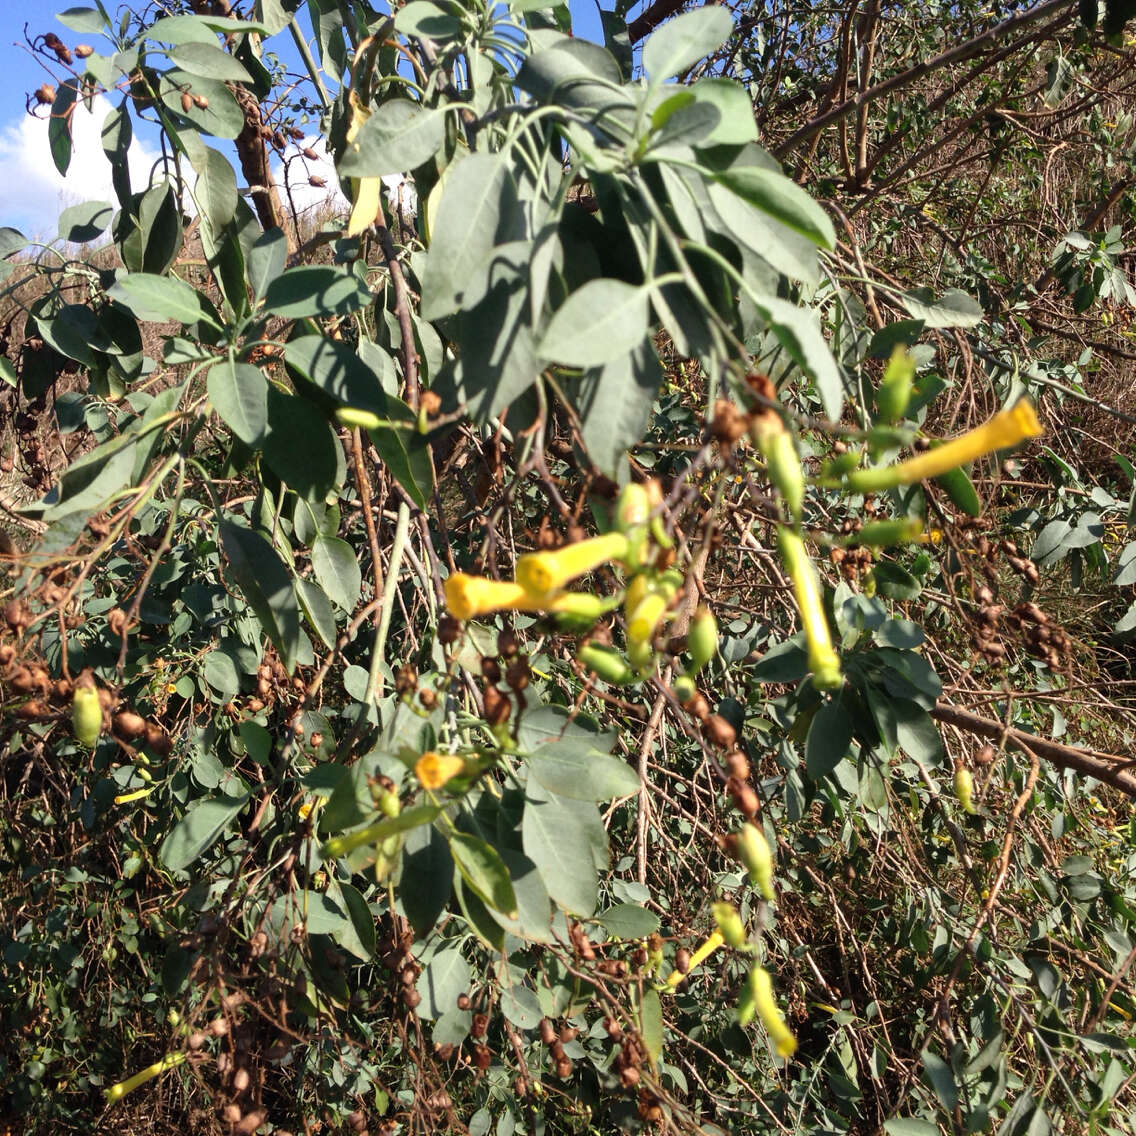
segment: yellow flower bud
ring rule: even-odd
[[[649,643],[652,639],[656,629],[662,621],[667,611],[668,601],[666,597],[658,592],[653,592],[645,596],[634,609],[630,611],[628,623],[628,642],[641,643]]]
[[[773,860],[771,848],[762,830],[751,822],[746,822],[742,829],[736,836],[736,848],[738,855],[748,872],[750,880],[758,889],[763,898],[771,903],[775,898],[773,883]]]
[[[715,930],[691,956],[687,973],[689,973],[704,962],[711,954],[722,946],[724,942],[724,936],[720,930]],[[675,970],[668,977],[666,981],[667,986],[671,988],[678,986],[685,976],[682,972]]]
[[[546,595],[559,589],[572,580],[610,561],[623,559],[628,553],[628,537],[620,532],[612,532],[581,541],[556,550],[528,554],[518,559],[516,571],[517,583],[532,595]]]
[[[762,1022],[772,1041],[777,1055],[784,1058],[789,1058],[795,1053],[797,1046],[796,1038],[786,1024],[773,997],[771,977],[763,967],[757,966],[750,971],[748,982],[751,997]]]
[[[968,814],[975,815],[977,811],[973,803],[973,777],[969,770],[960,765],[954,772],[953,783],[955,794],[963,810]]]
[[[859,470],[849,473],[844,480],[845,487],[855,492],[869,492],[910,484],[947,473],[990,453],[1011,447],[1044,433],[1029,399],[1022,398],[1011,408],[999,412],[984,424],[960,436],[893,466]]]
[[[652,507],[648,490],[644,485],[632,482],[625,485],[618,498],[615,512],[616,522],[620,531],[626,533],[629,529],[643,526],[647,523]]]
[[[776,411],[769,410],[755,418],[751,427],[751,437],[762,453],[770,479],[784,499],[792,517],[798,521],[802,513],[805,490],[805,479],[795,442]]]
[[[747,935],[739,913],[733,905],[727,902],[716,902],[711,905],[711,911],[726,945],[739,950],[747,945]]]
[[[108,1104],[113,1104],[142,1085],[184,1062],[186,1058],[186,1052],[169,1053],[159,1061],[129,1078],[115,1084],[104,1090],[104,1096]]]
[[[807,642],[809,668],[813,676],[813,685],[822,690],[839,688],[843,682],[839,658],[833,647],[816,575],[799,533],[784,526],[778,526],[778,542],[785,568],[791,579]]]

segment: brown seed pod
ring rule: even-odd
[[[557,1077],[562,1080],[566,1080],[571,1077],[573,1070],[573,1064],[570,1058],[565,1057],[555,1063],[555,1069]]]
[[[438,621],[438,639],[444,645],[451,645],[460,638],[462,631],[461,622],[447,613]]]
[[[196,107],[203,110],[209,108],[209,102],[206,96],[199,94],[193,96],[193,102]]]
[[[460,1010],[468,1010],[471,1005],[471,1000],[468,994],[464,992],[457,997],[457,1005]]]
[[[187,1042],[188,1048],[192,1051],[200,1050],[205,1045],[207,1038],[205,1033],[201,1031],[193,1031],[189,1036]]]
[[[501,692],[494,686],[486,686],[484,694],[485,720],[492,726],[502,725],[507,722],[510,716],[512,707],[509,698]]]
[[[112,723],[114,733],[119,737],[126,740],[132,740],[141,736],[146,730],[147,724],[141,716],[131,711],[127,710],[120,712],[114,716]]]
[[[988,766],[995,760],[996,752],[993,746],[989,744],[984,744],[977,752],[974,759],[976,764],[980,766]]]
[[[539,1028],[542,1040],[545,1045],[551,1045],[556,1039],[557,1035],[554,1027],[551,1021],[547,1018],[542,1018],[539,1024]]]
[[[686,974],[690,971],[691,955],[691,951],[684,947],[677,950],[675,958],[675,969],[681,974]]]
[[[81,59],[85,59],[91,56],[94,51],[93,47],[87,44],[78,44],[74,49],[74,55]]]
[[[752,819],[759,811],[760,803],[755,791],[749,784],[731,776],[727,782],[727,790],[730,794],[736,808],[748,818]]]
[[[415,1010],[421,1001],[421,996],[417,990],[412,987],[404,989],[402,996],[404,1003],[408,1009]]]
[[[242,1094],[247,1091],[251,1081],[250,1075],[247,1069],[243,1068],[239,1068],[234,1072],[232,1080],[232,1087],[234,1092],[238,1094]]]
[[[694,719],[705,722],[710,716],[710,710],[708,702],[705,697],[701,692],[697,692],[694,696],[681,705]]]
[[[172,741],[164,731],[158,725],[147,723],[145,730],[145,742],[146,748],[158,756],[167,756],[172,750]]]
[[[227,1035],[230,1028],[228,1020],[223,1016],[218,1016],[211,1021],[208,1026],[209,1032],[217,1037],[223,1037]]]
[[[606,1016],[603,1020],[603,1027],[608,1036],[614,1041],[620,1041],[623,1036],[623,1031],[622,1027],[618,1021],[610,1016]]]
[[[227,1123],[234,1125],[238,1123],[242,1118],[243,1114],[241,1108],[234,1103],[230,1103],[222,1109],[222,1119]]]
[[[628,1065],[620,1070],[620,1079],[621,1085],[625,1088],[633,1088],[638,1085],[640,1078],[640,1071],[635,1065]]]
[[[194,106],[193,96],[188,92],[182,92],[180,100],[183,112],[188,113]]]
[[[268,1114],[263,1110],[256,1110],[245,1115],[243,1119],[236,1125],[235,1130],[237,1136],[252,1136],[265,1122]]]
[[[314,149],[310,148],[304,148],[301,152],[306,159],[310,161],[321,161],[320,156]]]
[[[724,446],[731,446],[747,433],[749,427],[748,416],[742,412],[737,405],[727,399],[719,399],[715,401],[709,429],[710,436]]]
[[[499,682],[501,678],[501,669],[497,660],[488,656],[481,658],[481,669],[482,675],[486,682],[490,684],[495,684]]]
[[[120,636],[127,630],[127,616],[125,611],[119,607],[115,607],[108,612],[106,617],[108,629],[114,634]]]
[[[492,1057],[491,1052],[487,1046],[483,1045],[474,1045],[474,1061],[476,1066],[479,1070],[484,1071],[488,1069],[491,1063]]]
[[[31,618],[29,610],[23,602],[16,600],[7,604],[4,610],[4,618],[9,627],[18,634],[31,623]]]
[[[726,755],[725,762],[728,773],[742,781],[748,781],[750,774],[750,765],[744,752],[739,749],[733,749]]]
[[[736,730],[725,718],[717,714],[712,714],[704,720],[702,726],[704,735],[709,742],[719,748],[726,749],[733,747],[737,739]]]
[[[577,1038],[579,1032],[576,1028],[569,1025],[566,1025],[561,1028],[559,1035],[561,1041],[566,1044],[572,1042]]]
[[[23,704],[16,709],[15,713],[18,718],[25,720],[38,720],[44,718],[48,715],[48,711],[42,702],[33,699]]]
[[[475,1038],[479,1038],[484,1037],[487,1031],[488,1021],[488,1015],[480,1012],[473,1015],[470,1031],[470,1035]]]
[[[366,1129],[367,1125],[366,1117],[362,1110],[357,1110],[347,1115],[346,1121],[353,1132],[357,1133],[361,1133]]]
[[[557,1061],[563,1058],[565,1055],[563,1044],[555,1036],[549,1046],[550,1055],[552,1059]]]
[[[19,694],[26,694],[35,689],[37,684],[30,670],[26,667],[21,666],[14,671],[7,681],[12,690]]]
[[[418,692],[418,699],[421,705],[427,710],[433,710],[437,704],[438,698],[437,694],[434,690],[427,688],[421,688]]]
[[[499,632],[497,639],[497,651],[500,656],[507,659],[517,654],[520,644],[516,632],[510,628],[506,628]]]

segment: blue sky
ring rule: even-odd
[[[25,109],[25,96],[52,77],[24,45],[24,25],[32,37],[53,31],[70,47],[81,41],[81,37],[54,20],[55,12],[89,5],[82,0],[0,0],[0,72],[3,76],[0,105],[0,225],[13,225],[30,236],[53,238],[59,213],[68,205],[91,200],[113,200],[108,165],[102,153],[99,137],[102,120],[113,104],[102,99],[93,115],[80,108],[74,123],[75,155],[66,179],[60,177],[53,166],[47,144],[46,121],[29,118]],[[595,0],[570,0],[576,35],[597,39],[602,36]],[[136,182],[144,183],[158,152],[156,139],[139,131],[130,159]],[[284,32],[269,42],[287,60],[291,41]],[[112,13],[117,7],[114,0],[103,0]]]

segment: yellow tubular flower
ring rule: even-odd
[[[771,977],[763,967],[755,966],[749,976],[749,986],[754,1004],[765,1028],[769,1034],[778,1057],[789,1058],[795,1053],[797,1046],[796,1038],[784,1021],[773,997]]]
[[[715,930],[695,952],[691,957],[687,974],[692,971],[703,962],[715,951],[724,944],[724,936],[720,930]],[[669,988],[677,987],[686,975],[676,970],[668,976],[666,983]]]
[[[792,517],[799,520],[802,512],[805,492],[805,479],[795,441],[776,411],[768,410],[757,417],[751,427],[751,437],[763,455],[770,479],[785,500]]]
[[[458,572],[448,577],[444,585],[447,607],[457,619],[467,620],[475,616],[501,610],[537,610],[541,605],[541,597],[534,595],[514,581],[499,581]]]
[[[1023,397],[1011,408],[999,412],[984,424],[960,436],[893,466],[852,471],[844,478],[844,487],[856,492],[870,492],[914,483],[950,472],[987,454],[1012,447],[1026,440],[1041,435],[1043,431],[1031,402]]]
[[[531,593],[544,596],[561,588],[572,580],[611,560],[623,559],[628,553],[628,538],[621,532],[612,532],[575,543],[556,550],[528,554],[518,560],[516,570],[517,583]]]
[[[427,752],[422,755],[415,764],[414,773],[423,787],[431,790],[441,788],[451,779],[465,770],[465,760],[458,755]]]
[[[142,1085],[184,1062],[186,1058],[185,1052],[169,1053],[163,1059],[129,1078],[109,1087],[103,1091],[108,1104],[114,1103]]]
[[[647,595],[628,611],[628,641],[647,643],[653,637],[655,630],[666,614],[668,599],[663,595],[656,592]]]
[[[839,688],[842,684],[840,660],[832,645],[829,628],[823,606],[816,574],[801,537],[796,531],[783,526],[778,526],[778,541],[784,565],[792,581],[796,601],[800,612],[808,646],[808,665],[813,677],[813,685],[822,690]]]

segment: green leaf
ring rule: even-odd
[[[940,1129],[938,1125],[930,1121],[916,1118],[893,1118],[885,1122],[884,1129],[887,1136],[940,1136]]]
[[[961,468],[939,475],[932,480],[945,491],[954,505],[969,516],[978,517],[981,513],[981,503],[973,484],[965,471]]]
[[[159,851],[159,859],[170,870],[183,871],[205,854],[247,804],[250,794],[235,797],[223,795],[202,801],[191,807],[167,835]]]
[[[347,542],[340,539],[321,536],[312,544],[311,554],[312,564],[316,577],[326,594],[347,613],[351,613],[358,602],[361,589],[361,572],[355,552]]]
[[[530,941],[548,943],[552,941],[550,933],[551,900],[537,867],[533,861],[521,852],[505,848],[500,850],[509,872],[517,902],[517,913],[515,918],[509,918],[498,912],[491,912],[492,918],[504,929],[516,937]]]
[[[254,302],[258,302],[264,298],[268,285],[275,279],[283,274],[287,259],[287,239],[282,229],[275,227],[261,234],[254,243],[247,256],[247,267],[248,281],[253,293]]]
[[[643,991],[639,1008],[640,1035],[644,1043],[651,1065],[655,1067],[661,1058],[664,1040],[662,1007],[659,992],[654,988],[646,987]]]
[[[63,474],[58,484],[43,498],[44,510],[41,518],[50,523],[75,513],[92,511],[99,507],[128,483],[133,471],[137,438],[128,434],[116,436],[72,463]]]
[[[264,631],[275,646],[287,670],[292,672],[301,636],[298,605],[289,573],[280,557],[268,542],[257,533],[223,520],[219,526],[221,543],[234,577],[257,617]]]
[[[363,961],[368,961],[374,957],[376,942],[376,933],[374,916],[363,895],[353,885],[332,881],[328,893],[333,896],[337,891],[341,906],[345,908],[350,918],[350,929],[345,929],[337,941],[345,949]]]
[[[191,74],[220,81],[244,82],[251,83],[252,79],[247,70],[241,63],[214,43],[195,42],[191,41],[180,44],[171,48],[168,53],[170,59],[181,68]]]
[[[347,145],[337,168],[340,175],[359,178],[380,177],[395,173],[411,171],[431,159],[442,147],[445,136],[446,108],[424,109],[418,104],[405,99],[395,99],[380,105],[366,121],[353,142]]]
[[[193,163],[198,175],[195,185],[195,198],[204,216],[217,232],[234,219],[238,206],[238,196],[236,174],[232,164],[221,152],[211,147],[202,147],[202,152]]]
[[[306,500],[322,501],[336,485],[341,451],[338,440],[328,423],[307,400],[281,392],[273,385],[268,385],[268,425],[263,444],[264,459],[273,472]]]
[[[580,916],[589,916],[594,912],[597,896],[597,860],[606,860],[606,834],[595,805],[554,795],[532,778],[526,789],[526,799],[522,822],[522,837],[525,854],[536,864],[549,895],[566,910]]]
[[[334,648],[336,641],[336,629],[335,618],[331,603],[326,594],[315,581],[299,578],[295,582],[298,599],[309,623],[327,648]]]
[[[462,24],[457,17],[447,12],[439,5],[427,0],[414,0],[399,9],[395,16],[394,23],[395,28],[401,35],[423,37],[441,41],[455,37],[461,32]]]
[[[836,239],[832,223],[821,207],[808,193],[779,171],[756,165],[745,165],[717,174],[717,181],[753,206],[819,247],[835,249]]]
[[[422,288],[421,315],[428,320],[436,319],[476,303],[490,283],[485,269],[494,246],[508,239],[509,231],[516,222],[517,194],[510,167],[504,156],[478,152],[459,161],[448,174],[431,236],[430,248],[421,277]]]
[[[727,9],[717,6],[706,6],[679,15],[665,22],[650,35],[643,48],[642,64],[654,86],[683,72],[717,50],[729,39],[734,27],[733,17]]]
[[[915,318],[923,320],[927,328],[971,327],[983,322],[985,315],[979,304],[969,294],[957,289],[949,289],[936,301],[930,288],[924,287],[909,292],[900,298],[903,305]]]
[[[58,171],[62,176],[66,176],[71,161],[73,146],[72,115],[77,112],[78,90],[78,79],[68,78],[57,89],[48,124],[48,138],[53,161]]]
[[[285,345],[285,362],[339,404],[370,411],[383,418],[392,417],[392,409],[383,390],[380,379],[349,344],[333,340],[317,335],[305,335],[292,340]],[[407,419],[413,421],[413,416],[406,410]]]
[[[5,226],[0,228],[0,259],[8,258],[15,253],[23,250],[29,243],[27,238],[17,229]]]
[[[203,302],[202,296],[188,284],[176,277],[134,272],[122,276],[108,291],[108,296],[121,304],[141,320],[155,322],[174,322],[190,324],[203,320],[216,326]]]
[[[368,306],[373,298],[366,286],[355,276],[330,266],[310,265],[290,269],[269,283],[265,293],[265,313],[291,319],[316,316],[344,315]]]
[[[663,371],[652,341],[648,338],[631,352],[585,374],[580,381],[576,402],[577,413],[581,421],[581,436],[589,457],[601,472],[617,480],[626,460],[627,450],[641,441],[647,431],[663,377]]]
[[[652,912],[636,904],[622,903],[611,908],[596,917],[613,939],[641,939],[658,931],[661,919]]]
[[[543,1016],[538,996],[530,987],[521,985],[505,986],[501,992],[500,1003],[502,1012],[507,1020],[521,1030],[532,1030],[538,1026]]]
[[[719,122],[713,130],[699,145],[706,147],[721,145],[739,145],[756,141],[758,136],[752,100],[744,87],[735,80],[720,78],[707,78],[700,80],[687,89],[696,101],[713,106],[719,112]]]
[[[368,432],[379,454],[397,481],[421,509],[425,509],[434,488],[434,472],[426,438],[414,429],[395,427],[376,427]]]
[[[585,714],[573,714],[561,706],[547,705],[535,707],[525,714],[517,733],[517,745],[523,751],[531,754],[544,751],[545,747],[555,747],[556,752],[574,752],[584,755],[597,751],[610,754],[619,735],[613,730],[601,732],[595,721]]]
[[[598,751],[587,754],[558,750],[556,742],[544,746],[527,760],[530,772],[545,788],[559,796],[586,801],[600,801],[637,794],[641,787],[638,775],[624,760]]]
[[[925,1049],[921,1055],[924,1070],[944,1109],[948,1114],[953,1113],[959,1102],[959,1093],[950,1065],[929,1049]]]
[[[469,992],[472,978],[469,965],[457,948],[449,948],[438,951],[423,969],[416,983],[416,989],[421,996],[421,1001],[416,1011],[419,1016],[428,1020],[435,1020],[447,1012],[456,1009],[458,996]]]
[[[500,854],[485,841],[466,833],[457,832],[450,835],[450,852],[464,881],[490,909],[499,911],[512,919],[517,916],[517,903],[509,873]]]
[[[257,367],[225,359],[210,368],[207,378],[207,390],[210,401],[221,418],[237,437],[251,447],[256,448],[263,442],[267,425],[267,382]]]
[[[806,772],[812,781],[819,781],[830,774],[848,754],[853,734],[853,723],[851,714],[836,701],[823,703],[810,724],[806,740],[805,755]]]
[[[399,893],[405,914],[419,937],[425,937],[434,927],[449,901],[453,890],[454,866],[448,843],[443,835],[432,825],[421,825],[407,834],[402,860],[401,877],[405,884],[400,884]]]
[[[537,348],[544,358],[569,366],[590,367],[599,366],[630,352],[640,344],[649,329],[649,290],[645,287],[635,287],[610,277],[589,282],[571,294],[553,316]]]
[[[814,312],[773,296],[761,296],[750,300],[767,321],[774,336],[798,366],[813,380],[826,414],[833,421],[838,421],[841,415],[843,402],[843,382],[840,369],[821,332],[818,315]]]
[[[71,206],[64,210],[60,216],[58,230],[60,238],[73,244],[82,244],[92,241],[107,229],[113,217],[113,208],[109,203],[102,201],[93,201]]]
[[[88,7],[73,7],[56,14],[56,19],[70,29],[82,34],[97,35],[105,30],[106,25],[102,15],[97,9]]]

